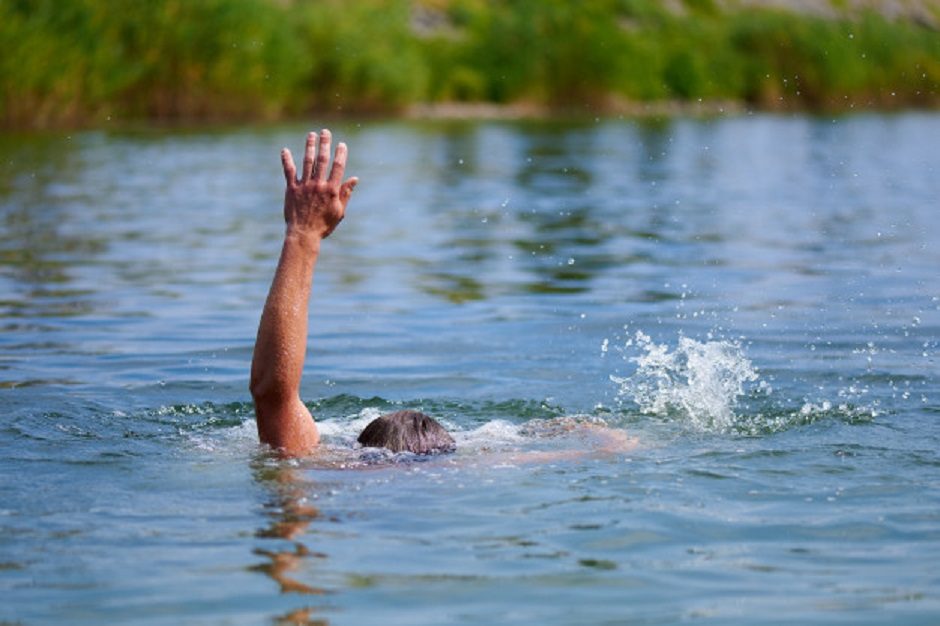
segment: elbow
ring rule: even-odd
[[[249,390],[256,405],[261,402],[267,403],[276,402],[291,396],[292,392],[296,394],[297,390],[285,377],[279,376],[273,371],[257,372],[253,371],[250,378],[249,385]]]
[[[258,399],[262,396],[262,389],[260,383],[256,379],[252,378],[249,383],[248,387],[251,395],[254,402],[257,403]]]
[[[261,375],[253,371],[249,383],[249,390],[253,399],[256,404],[260,401],[272,398],[275,394],[277,386],[272,380],[270,376]]]
[[[252,368],[248,387],[252,397],[256,401],[263,393],[264,387],[263,378]]]

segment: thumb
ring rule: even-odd
[[[340,198],[344,204],[348,201],[352,193],[359,181],[359,179],[355,177],[352,177],[341,185],[340,192]]]

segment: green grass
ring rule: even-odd
[[[673,15],[655,0],[237,0],[0,0],[0,126],[15,128],[102,124],[109,120],[210,120],[273,119],[310,113],[396,112],[410,104],[425,102],[535,103],[553,107],[602,109],[618,101],[696,100],[738,100],[759,108],[819,110],[874,107],[935,106],[940,102],[940,34],[924,26],[861,12],[835,21],[771,10],[723,12],[714,0],[684,0],[685,11]],[[415,28],[415,7],[431,18],[431,27]]]

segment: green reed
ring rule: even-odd
[[[0,127],[30,127],[104,124],[108,119],[181,120],[273,119],[315,112],[394,112],[416,102],[526,102],[557,107],[602,109],[631,101],[739,100],[761,108],[838,109],[858,107],[936,106],[940,81],[940,34],[926,26],[865,13],[832,20],[772,10],[722,11],[713,0],[685,0],[685,10],[674,14],[653,0],[295,0],[0,0]]]

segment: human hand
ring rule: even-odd
[[[348,147],[342,142],[337,146],[332,168],[327,176],[330,159],[331,135],[329,130],[324,129],[319,136],[319,146],[317,145],[318,135],[314,132],[308,133],[301,177],[297,180],[297,172],[290,152],[286,147],[281,151],[282,162],[287,185],[284,204],[284,214],[288,232],[321,239],[327,237],[343,219],[350,196],[359,180],[354,176],[343,182]]]

